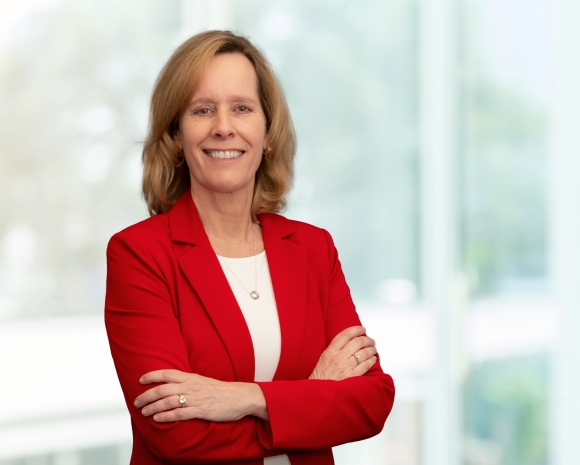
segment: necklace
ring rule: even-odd
[[[226,257],[222,256],[218,248],[210,241],[210,243],[217,253],[222,260],[230,271],[243,288],[249,295],[252,299],[256,300],[260,297],[257,288],[257,266],[256,243],[255,224],[253,224],[254,248],[254,257],[255,279],[255,283],[254,290],[250,291],[247,289],[238,277],[233,271],[225,259]]]

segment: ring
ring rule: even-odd
[[[355,354],[352,355],[355,357],[357,363],[357,367],[360,362],[360,356],[359,356]]]
[[[180,395],[179,399],[179,403],[180,403],[182,408],[185,407],[186,401],[186,399],[184,395]]]

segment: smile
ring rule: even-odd
[[[236,158],[240,156],[244,153],[244,151],[232,150],[221,151],[209,150],[203,150],[205,154],[213,158],[222,159],[231,159]]]

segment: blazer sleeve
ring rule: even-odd
[[[170,249],[153,257],[150,250],[161,247],[135,234],[131,235],[121,232],[110,240],[107,251],[107,284],[105,306],[105,322],[112,356],[134,427],[153,454],[170,462],[187,464],[249,460],[274,455],[261,445],[258,436],[258,425],[262,420],[249,416],[235,422],[213,422],[202,420],[191,420],[168,423],[157,423],[150,417],[144,417],[133,404],[136,397],[155,385],[141,385],[138,379],[148,371],[171,368],[191,373],[186,349],[177,320],[174,315],[167,276],[171,267],[171,263],[159,263],[172,255]]]
[[[318,449],[364,439],[378,434],[382,429],[394,402],[394,385],[391,377],[383,372],[378,361],[364,376],[354,377],[339,381],[327,380],[301,380],[262,382],[258,383],[264,391],[271,422],[258,425],[261,441],[267,448],[298,449]],[[329,282],[327,311],[325,321],[326,345],[344,328],[361,324],[343,274],[336,249],[328,232],[324,231],[328,247]]]

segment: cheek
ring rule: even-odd
[[[180,141],[182,148],[190,152],[194,152],[199,144],[206,138],[208,137],[208,132],[204,125],[199,123],[193,124],[190,122],[186,122],[182,124],[182,128],[179,133]]]

